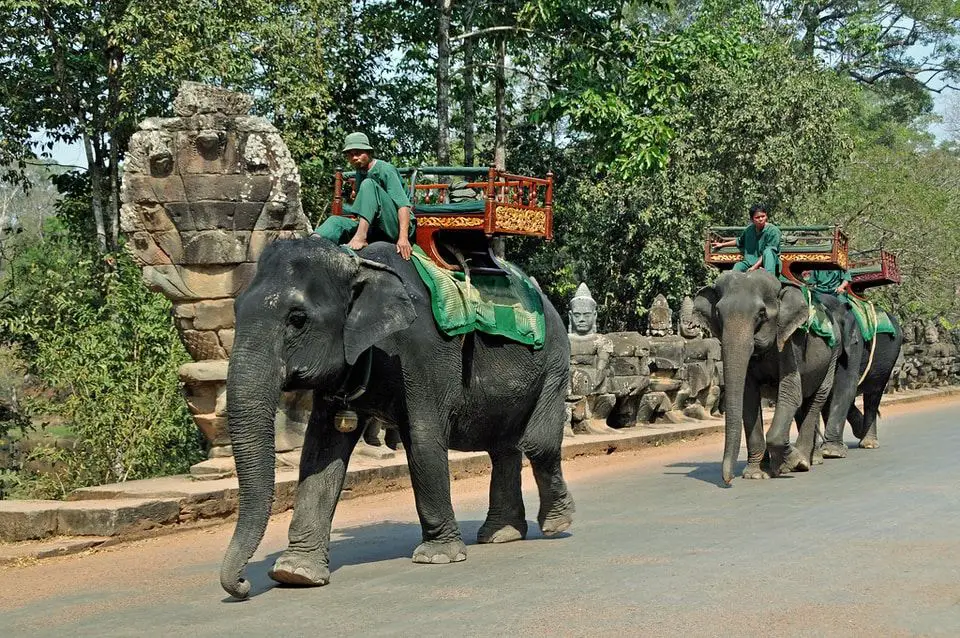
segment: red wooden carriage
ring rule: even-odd
[[[864,292],[867,288],[900,283],[902,278],[896,254],[881,248],[852,252],[850,256],[852,264],[850,269],[852,290],[858,294]]]
[[[450,270],[462,270],[462,263],[468,263],[473,272],[502,272],[493,259],[489,239],[499,235],[522,235],[553,239],[553,174],[548,172],[546,179],[512,174],[492,168],[472,167],[444,167],[426,166],[398,169],[406,183],[416,219],[416,243],[439,265]],[[355,196],[355,173],[338,171],[335,176],[332,215],[343,215],[344,186],[349,186]]]

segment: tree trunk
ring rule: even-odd
[[[101,252],[107,252],[107,237],[104,223],[103,204],[103,172],[100,160],[95,154],[92,140],[85,130],[82,135],[82,139],[87,161],[91,182],[91,202],[95,225],[98,247]]]
[[[119,245],[118,241],[119,231],[119,196],[120,186],[118,154],[118,144],[116,138],[116,130],[111,131],[110,139],[109,158],[110,164],[109,171],[110,191],[109,206],[110,250],[117,250]]]
[[[473,166],[475,161],[475,119],[474,58],[474,43],[472,39],[466,39],[463,48],[464,61],[463,80],[464,85],[463,110],[463,130],[464,162],[466,166]],[[469,31],[469,25],[464,29]]]
[[[494,166],[499,170],[506,170],[506,137],[507,131],[505,98],[506,100],[506,76],[505,72],[506,38],[499,34],[496,38],[496,47],[497,57],[495,73],[495,98],[496,106],[495,129],[494,160]]]
[[[449,127],[449,96],[450,88],[449,77],[450,55],[450,28],[452,9],[452,0],[438,0],[440,15],[438,22],[437,37],[437,49],[438,55],[436,75],[437,89],[437,160],[440,165],[450,165]]]

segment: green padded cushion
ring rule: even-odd
[[[424,215],[433,214],[449,214],[479,212],[485,212],[485,200],[474,200],[454,203],[438,204],[414,204],[414,210],[416,214]]]
[[[433,262],[419,246],[414,246],[412,260],[419,274],[430,292],[433,314],[439,330],[450,337],[476,331],[496,335],[540,349],[544,346],[546,329],[542,300],[539,291],[525,274],[508,262],[496,258],[496,263],[507,275],[472,276],[468,283],[463,273],[446,270]]]

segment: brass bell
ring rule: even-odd
[[[358,416],[356,411],[344,409],[337,412],[334,419],[334,426],[340,433],[348,433],[354,431],[358,425]]]

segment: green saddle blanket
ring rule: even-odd
[[[837,342],[836,334],[833,329],[833,323],[831,318],[822,305],[818,303],[814,303],[810,289],[803,286],[802,290],[806,299],[809,313],[807,323],[800,328],[810,333],[823,337],[831,348],[835,346]]]
[[[849,295],[843,295],[842,298],[851,309],[857,322],[858,326],[865,341],[871,341],[877,333],[897,334],[889,317],[885,311],[877,309],[872,303]]]
[[[460,335],[477,330],[488,334],[499,335],[511,340],[541,349],[545,340],[545,320],[540,292],[529,278],[509,262],[497,259],[497,265],[507,272],[507,276],[491,275],[472,275],[468,283],[464,273],[450,271],[436,265],[419,246],[414,246],[412,259],[420,276],[430,291],[431,303],[435,320],[440,330],[448,336]]]

